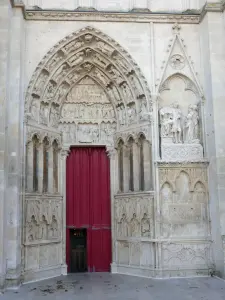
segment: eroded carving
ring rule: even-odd
[[[186,118],[185,127],[185,135],[184,133],[185,139],[185,143],[190,143],[188,144],[196,143],[200,143],[199,138],[199,116],[198,109],[197,105],[190,105],[188,110],[188,114]]]
[[[209,221],[207,212],[208,202],[207,193],[205,189],[205,185],[202,183],[207,181],[206,170],[205,168],[171,168],[173,169],[165,168],[160,170],[160,179],[161,185],[160,198],[162,210],[162,225],[161,232],[164,237],[168,237],[177,236],[181,237],[186,236],[207,236],[209,233]]]

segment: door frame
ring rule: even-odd
[[[67,276],[68,272],[68,267],[66,262],[66,258],[68,254],[67,246],[67,234],[68,230],[66,223],[66,215],[67,203],[66,198],[67,200],[66,191],[66,166],[67,158],[70,153],[70,149],[76,147],[78,148],[83,147],[92,148],[101,147],[105,148],[106,153],[110,160],[109,169],[110,167],[110,193],[111,225],[111,251],[112,255],[111,270],[116,261],[116,249],[115,245],[116,241],[115,235],[116,231],[115,232],[116,226],[115,221],[114,200],[114,196],[118,191],[118,181],[116,180],[118,172],[118,161],[117,152],[115,148],[111,145],[103,144],[67,144],[62,147],[61,154],[61,173],[59,177],[61,182],[60,187],[61,185],[61,192],[63,196],[62,221],[62,274]]]

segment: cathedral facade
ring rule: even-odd
[[[83,271],[93,272],[108,271],[114,273],[156,278],[187,277],[217,275],[224,278],[225,250],[225,124],[224,119],[225,71],[225,5],[224,1],[184,0],[119,0],[112,1],[94,0],[2,0],[0,4],[0,155],[0,288],[16,286],[22,283],[58,276],[79,269],[77,262],[84,264]]]

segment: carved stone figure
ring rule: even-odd
[[[107,143],[113,143],[113,136],[116,130],[116,123],[110,124],[112,123],[102,123],[101,134],[101,141],[107,141]]]
[[[79,137],[79,142],[84,143],[91,143],[95,142],[95,143],[99,141],[99,130],[97,125],[88,124],[82,125],[80,124],[78,129]]]
[[[126,124],[126,120],[125,109],[123,105],[119,106],[117,109],[118,113],[118,117],[120,125],[122,126]]]
[[[136,237],[140,235],[140,225],[137,219],[137,217],[135,213],[134,213],[130,223],[130,234],[132,237]]]
[[[34,215],[31,216],[31,220],[28,224],[27,229],[28,229],[27,234],[27,239],[30,243],[31,242],[38,240],[39,236],[38,237],[39,231],[38,224],[36,220]]]
[[[47,233],[48,235],[48,226],[47,221],[44,215],[43,214],[42,219],[40,225],[40,239],[43,240],[47,240],[48,238]]]
[[[31,110],[31,117],[34,121],[38,121],[39,113],[39,101],[35,100],[32,101]]]
[[[59,107],[55,106],[52,106],[50,116],[50,124],[52,127],[56,127],[58,126],[59,116]]]
[[[97,53],[96,52],[93,56],[93,61],[101,67],[105,69],[108,65],[109,63],[110,62],[101,55]]]
[[[113,57],[116,62],[126,75],[127,74],[130,72],[131,72],[132,69],[131,68],[123,57],[118,54]]]
[[[109,74],[110,74],[112,79],[119,85],[124,81],[124,80],[120,73],[115,67],[111,66],[109,69]]]
[[[132,86],[134,90],[135,94],[137,98],[143,95],[144,95],[144,93],[140,83],[138,79],[135,75],[134,76],[133,74],[129,77],[132,83]]]
[[[50,238],[58,238],[59,236],[59,232],[58,223],[55,215],[52,216],[52,221],[50,227],[49,234]]]
[[[133,101],[133,97],[130,89],[127,83],[123,83],[121,87],[124,95],[125,101],[128,103]]]
[[[64,56],[62,51],[58,51],[53,57],[51,60],[49,65],[48,66],[49,71],[51,72],[56,66],[63,58],[63,56]]]
[[[91,132],[92,136],[92,142],[96,143],[97,142],[99,141],[99,130],[97,128],[93,128]]]
[[[140,120],[147,121],[149,118],[147,106],[147,104],[146,100],[142,100],[144,101],[141,101],[140,112],[139,111],[140,119]]]
[[[61,65],[55,73],[54,76],[54,80],[57,82],[65,77],[70,68],[70,66],[66,63],[65,63]]]
[[[105,86],[109,85],[110,82],[105,75],[102,75],[104,74],[100,71],[96,69],[94,73],[94,74],[101,83]]]
[[[173,114],[172,131],[174,139],[174,143],[176,143],[177,144],[182,142],[181,139],[181,133],[182,135],[181,126],[181,110],[179,108],[179,104],[175,102],[176,103],[173,103],[171,107],[173,108]]]
[[[193,200],[196,203],[205,203],[206,201],[206,192],[203,184],[199,182],[198,182],[195,187],[194,191]]]
[[[182,143],[181,137],[182,133],[181,122],[181,111],[179,107],[178,103],[175,102],[169,107],[162,108],[160,111],[160,115],[161,133],[161,137],[164,138],[172,138],[172,142],[177,144]]]
[[[69,88],[70,87],[66,84],[65,83],[61,84],[61,85],[57,91],[55,96],[54,98],[54,102],[58,103],[59,104],[63,103],[62,102],[62,99],[66,94]]]
[[[42,72],[39,77],[35,86],[34,91],[36,93],[40,94],[40,93],[47,82],[48,76],[48,74],[44,72]]]
[[[56,89],[56,84],[50,81],[47,87],[45,96],[45,100],[49,101],[53,99],[54,97],[54,96]]]
[[[83,51],[81,51],[77,53],[71,57],[70,56],[69,62],[72,67],[73,65],[73,67],[78,65],[84,61],[85,52]]]
[[[97,49],[101,51],[103,53],[110,57],[113,54],[114,50],[113,48],[102,41],[98,41],[96,44]]]
[[[161,191],[161,198],[162,204],[168,202],[172,202],[173,198],[172,197],[172,192],[173,194],[171,186],[167,183],[165,183],[162,188]]]
[[[130,124],[135,122],[136,120],[136,110],[135,105],[132,105],[128,107],[127,111],[128,117],[128,121]]]
[[[118,224],[118,235],[121,237],[128,237],[129,233],[129,229],[127,219],[125,214],[123,214],[121,219],[119,223]]]
[[[41,105],[40,112],[40,122],[41,124],[46,125],[48,124],[49,112],[49,106],[46,104],[42,103]]]
[[[171,109],[166,107],[160,110],[160,117],[161,133],[161,137],[164,138],[169,138],[173,136],[172,133],[173,115]]]
[[[117,89],[114,85],[112,85],[112,89],[115,96],[115,100],[116,99],[118,103],[119,101],[120,103],[121,99],[120,95]]]
[[[190,105],[188,110],[188,114],[186,118],[185,127],[185,143],[191,143],[189,144],[195,143],[199,143],[198,135],[199,133],[199,116],[198,109],[197,105]]]
[[[145,212],[142,220],[141,223],[141,233],[143,237],[149,237],[150,235],[150,220],[149,220],[147,215]]]
[[[84,45],[84,42],[78,40],[74,40],[76,41],[73,41],[67,44],[64,48],[64,49],[67,53],[71,53],[70,52],[80,48]]]

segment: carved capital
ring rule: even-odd
[[[62,148],[60,153],[61,155],[61,159],[66,159],[68,157],[70,153],[70,149],[68,148]]]
[[[106,149],[107,155],[110,159],[114,159],[116,154],[116,149],[111,147],[107,147]]]

